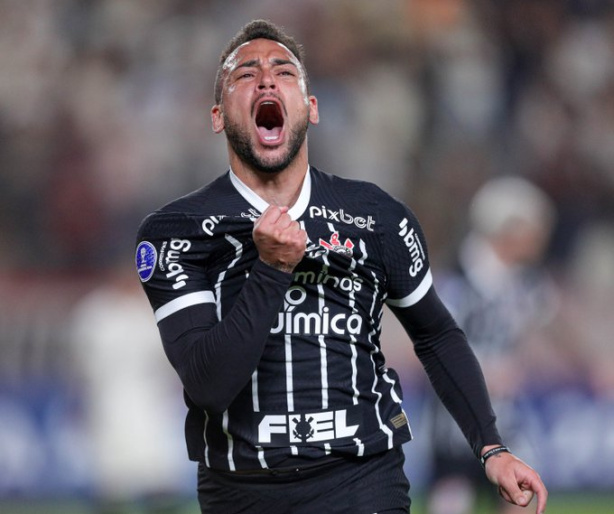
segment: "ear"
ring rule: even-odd
[[[212,130],[217,134],[221,133],[224,129],[224,119],[222,110],[221,105],[217,104],[212,107],[211,112]]]
[[[309,123],[316,125],[319,123],[319,115],[317,98],[314,96],[309,96]]]

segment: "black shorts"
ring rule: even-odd
[[[203,514],[312,514],[320,512],[330,514],[408,514],[410,505],[409,482],[403,471],[404,459],[402,448],[396,448],[381,454],[362,458],[340,459],[321,465],[275,472],[239,473],[212,471],[201,462],[198,472],[198,500]]]

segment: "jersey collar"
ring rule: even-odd
[[[261,213],[265,211],[269,204],[259,196],[238,178],[231,168],[229,171],[230,180],[237,191],[247,202]],[[311,194],[311,176],[309,165],[304,179],[299,196],[295,204],[289,209],[288,213],[292,220],[296,220],[304,213],[308,206]]]

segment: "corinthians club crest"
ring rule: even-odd
[[[351,258],[353,254],[354,243],[348,238],[342,244],[339,238],[339,232],[335,231],[331,236],[329,241],[325,241],[324,239],[319,238],[319,244],[326,249],[330,251],[344,255]]]

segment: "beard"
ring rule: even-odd
[[[225,117],[224,122],[226,137],[231,147],[238,157],[243,162],[249,167],[259,172],[273,174],[281,172],[289,166],[293,161],[298,153],[306,138],[309,122],[308,118],[292,127],[289,135],[287,149],[283,154],[275,158],[271,158],[257,155],[253,144],[247,131]]]

